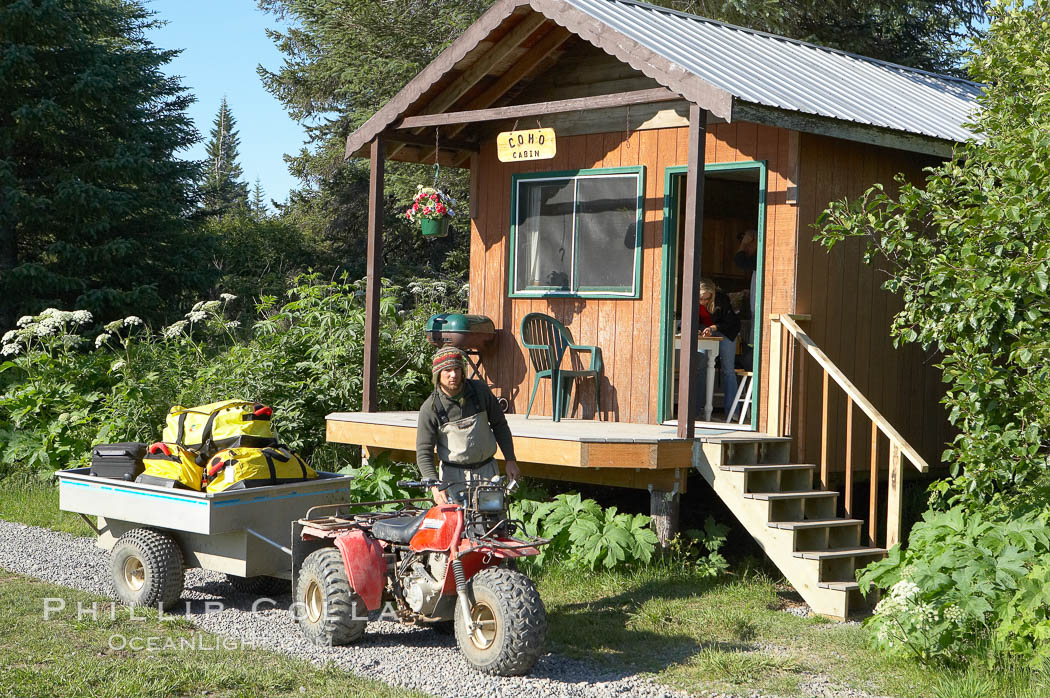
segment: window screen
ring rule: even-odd
[[[514,253],[515,259],[513,290],[517,292],[556,293],[597,293],[634,294],[636,290],[636,275],[638,247],[640,171],[625,174],[583,175],[561,178],[517,180]]]
[[[628,291],[633,289],[636,244],[637,240],[637,178],[633,176],[579,178],[577,186],[578,213],[577,222],[577,287],[581,289]]]
[[[569,290],[572,256],[573,230],[573,180],[523,182],[519,192],[517,239],[517,276],[519,287],[559,290]]]

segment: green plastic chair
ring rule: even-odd
[[[536,375],[526,414],[528,419],[541,379],[550,379],[552,384],[553,421],[558,423],[567,411],[572,390],[572,383],[575,379],[594,378],[596,409],[600,417],[600,384],[602,369],[601,349],[596,346],[574,344],[570,331],[556,319],[541,313],[529,313],[522,319],[521,336],[523,345],[527,350]],[[570,352],[570,361],[574,352],[588,352],[590,356],[589,369],[562,369],[561,365],[566,352]]]

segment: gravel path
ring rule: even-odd
[[[276,606],[262,605],[257,612],[250,611],[255,597],[235,593],[221,574],[195,569],[187,571],[183,603],[170,613],[185,616],[201,629],[226,636],[242,638],[256,646],[302,657],[317,663],[332,662],[345,670],[393,685],[451,698],[529,696],[614,696],[656,698],[685,695],[633,674],[548,653],[542,657],[527,677],[500,678],[484,675],[472,669],[461,656],[453,638],[428,629],[415,629],[385,621],[370,622],[364,640],[349,647],[318,647],[306,643],[287,610],[291,600],[288,594],[274,598]],[[95,540],[0,520],[0,568],[111,598],[107,553],[94,546]],[[220,612],[213,609],[219,600],[225,606]]]

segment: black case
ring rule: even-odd
[[[146,453],[147,444],[135,442],[125,442],[113,444],[102,444],[94,447],[92,453],[90,475],[100,477],[129,481],[133,481],[144,471],[143,458]]]

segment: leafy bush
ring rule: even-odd
[[[541,554],[533,559],[536,565],[552,559],[565,559],[571,564],[594,569],[600,564],[606,568],[635,562],[648,563],[652,558],[657,541],[656,536],[649,527],[650,517],[617,512],[616,506],[604,509],[594,500],[584,499],[577,493],[559,494],[550,502],[521,499],[511,506],[510,517],[522,522],[528,535],[551,539],[551,543],[540,547]]]
[[[1007,508],[971,513],[959,505],[945,512],[928,512],[912,530],[907,551],[895,546],[886,558],[870,565],[857,576],[865,593],[873,586],[891,589],[866,624],[873,629],[876,645],[886,650],[904,652],[925,661],[933,659],[958,660],[994,639],[1013,653],[1039,660],[1050,654],[1044,643],[1031,643],[1050,632],[1050,594],[1043,585],[1048,566],[1037,562],[1050,554],[1050,513],[1035,510],[1019,516]]]
[[[942,456],[951,466],[951,477],[931,486],[933,512],[913,530],[906,553],[898,549],[859,575],[865,586],[891,590],[870,623],[880,647],[910,651],[922,659],[959,659],[985,648],[1037,661],[1050,631],[1050,598],[1040,587],[1050,565],[1047,537],[1050,485],[1050,303],[1050,97],[1050,5],[1004,0],[991,5],[988,39],[978,41],[970,72],[986,85],[971,129],[979,137],[961,145],[950,160],[930,169],[922,188],[898,179],[900,190],[894,198],[877,185],[855,202],[837,202],[824,215],[819,239],[829,247],[850,236],[867,238],[869,259],[878,259],[891,274],[884,287],[902,298],[903,306],[890,328],[896,342],[914,342],[940,353],[949,418],[959,433]]]
[[[333,411],[360,409],[364,319],[362,283],[322,282],[315,276],[302,276],[282,301],[266,296],[255,307],[256,322],[246,328],[226,315],[234,296],[224,293],[222,300],[199,302],[183,319],[154,333],[135,317],[114,321],[92,340],[82,336],[92,320],[89,313],[48,310],[38,316],[21,318],[18,327],[4,335],[2,352],[10,359],[0,365],[3,387],[0,402],[0,476],[18,469],[49,475],[52,470],[84,464],[93,443],[156,439],[169,406],[200,404],[237,396],[265,402],[275,408],[275,424],[283,441],[310,457],[324,442],[325,415]],[[408,294],[393,286],[384,287],[380,305],[379,397],[381,409],[416,409],[429,391],[429,348],[422,330],[427,316],[460,289],[444,286],[439,292],[424,284]],[[338,470],[346,454],[323,467]]]

